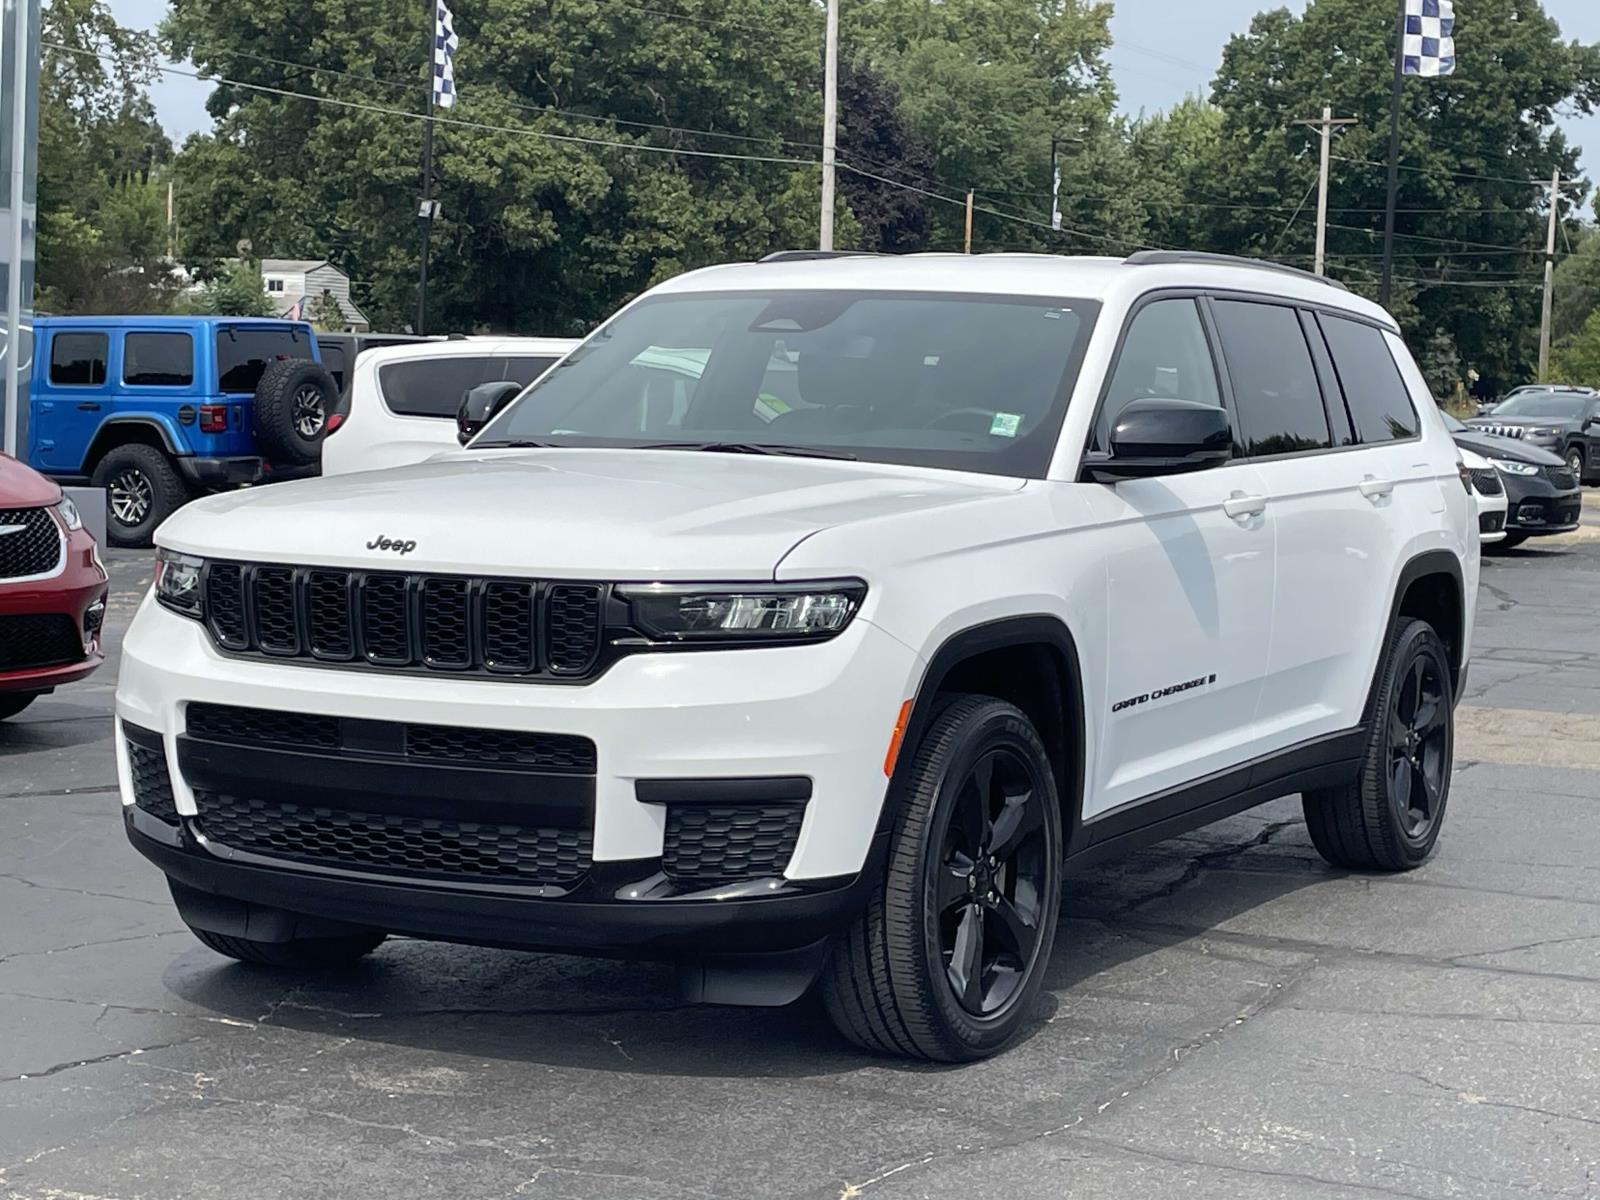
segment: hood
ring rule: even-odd
[[[1541,466],[1560,466],[1565,461],[1556,454],[1521,440],[1489,433],[1474,426],[1467,431],[1453,434],[1457,445],[1488,458],[1498,458]]]
[[[202,499],[181,509],[158,530],[158,544],[209,557],[379,569],[621,580],[676,579],[770,579],[782,558],[805,537],[831,526],[909,511],[943,507],[1017,491],[1021,480],[842,461],[675,451],[550,449],[525,451],[462,451],[413,466],[258,487]]]
[[[34,507],[53,504],[61,499],[62,493],[57,484],[9,455],[0,452],[0,508]]]

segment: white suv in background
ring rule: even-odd
[[[126,635],[117,701],[120,776],[127,835],[168,876],[181,916],[209,947],[247,961],[302,967],[349,961],[388,935],[677,960],[691,1000],[779,1005],[819,987],[836,1024],[863,1047],[946,1061],[989,1055],[1027,1029],[1052,951],[1062,879],[1085,864],[1299,792],[1314,843],[1332,864],[1392,872],[1420,864],[1439,836],[1451,780],[1453,709],[1467,671],[1478,576],[1478,519],[1456,449],[1392,320],[1379,308],[1313,276],[1210,256],[1146,252],[1125,260],[1014,256],[795,256],[686,273],[629,304],[462,449],[407,468],[220,495],[191,503],[160,529],[158,580]]]
[[[467,337],[364,350],[355,361],[344,413],[331,421],[322,445],[322,475],[333,475],[413,464],[439,451],[457,448],[457,417],[465,392],[482,384],[505,380],[528,386],[579,343],[574,339],[519,337]]]

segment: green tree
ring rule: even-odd
[[[324,290],[312,300],[307,309],[306,316],[318,331],[335,332],[343,330],[346,324],[345,315],[337,300],[330,291]]]
[[[1437,331],[1450,332],[1465,359],[1493,382],[1529,378],[1538,318],[1537,282],[1544,230],[1535,181],[1559,166],[1567,178],[1577,177],[1577,156],[1552,121],[1559,105],[1587,111],[1600,101],[1600,49],[1567,42],[1537,0],[1478,0],[1458,7],[1456,33],[1461,50],[1454,77],[1407,80],[1404,89],[1396,309],[1413,344],[1426,344]],[[1310,195],[1315,178],[1314,132],[1294,125],[1330,102],[1338,115],[1357,119],[1340,138],[1332,179],[1331,273],[1363,292],[1375,293],[1381,252],[1389,100],[1393,66],[1393,23],[1368,0],[1311,0],[1301,17],[1282,9],[1264,13],[1227,46],[1212,98],[1224,115],[1212,185],[1196,189],[1194,200],[1215,205],[1209,223],[1211,248],[1245,253],[1293,255],[1308,266],[1314,222],[1309,204],[1295,217],[1295,202]],[[1584,189],[1574,184],[1567,199],[1580,200]]]
[[[822,20],[809,0],[678,0],[679,19],[601,0],[485,0],[459,11],[458,102],[436,125],[436,190],[443,212],[433,231],[429,305],[431,328],[563,333],[586,330],[623,300],[658,280],[692,267],[815,243],[816,168],[663,152],[694,151],[775,159],[813,159],[821,106],[814,79]],[[366,287],[360,301],[380,325],[403,327],[414,313],[419,237],[416,219],[421,122],[397,114],[421,112],[427,94],[424,19],[396,21],[394,6],[371,0],[264,0],[245,8],[236,0],[175,0],[162,32],[170,49],[205,69],[248,83],[340,99],[360,109],[219,85],[209,102],[217,130],[186,142],[175,164],[186,255],[214,264],[242,237],[286,255],[333,258]],[[712,129],[726,138],[677,132]],[[271,59],[307,64],[290,71]]]
[[[1600,308],[1600,230],[1581,228],[1574,233],[1575,243],[1574,251],[1559,262],[1555,271],[1553,333],[1556,340],[1564,339],[1581,329],[1591,314]]]
[[[273,305],[266,293],[261,273],[255,263],[245,261],[226,263],[220,272],[206,282],[199,291],[194,304],[197,311],[213,315],[262,317],[273,315]]]
[[[1554,377],[1563,383],[1600,388],[1600,310],[1595,310],[1579,330],[1570,335],[1553,349],[1552,363]]]
[[[53,312],[166,311],[180,286],[165,258],[164,190],[159,179],[172,150],[155,117],[146,90],[154,76],[155,44],[148,35],[119,28],[104,0],[50,0],[41,13],[42,41],[39,129],[37,308]]]

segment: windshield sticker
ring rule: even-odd
[[[991,436],[998,436],[1013,438],[1017,436],[1022,418],[1020,414],[1001,412],[995,412],[989,432]]]

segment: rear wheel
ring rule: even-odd
[[[191,931],[201,943],[218,953],[245,963],[289,969],[326,969],[349,965],[368,954],[383,942],[385,935],[379,932],[331,937],[298,939],[285,942],[266,942],[215,933],[190,925]]]
[[[92,486],[104,489],[107,497],[107,539],[113,545],[121,547],[147,547],[151,545],[154,532],[165,519],[190,499],[190,492],[166,455],[154,447],[137,442],[115,447],[102,457],[92,473]]]
[[[843,1034],[866,1049],[943,1061],[970,1061],[998,1052],[1018,1035],[1028,1020],[1049,959],[1059,908],[1062,852],[1061,816],[1049,758],[1033,725],[1019,709],[998,699],[964,695],[943,708],[914,752],[892,837],[885,879],[865,910],[836,943],[821,988],[829,1014]]]
[[[1433,849],[1444,820],[1453,763],[1453,688],[1447,649],[1428,623],[1404,617],[1391,637],[1368,732],[1365,756],[1359,779],[1350,785],[1306,792],[1302,799],[1311,840],[1325,859],[1337,867],[1401,872],[1418,866]]]
[[[0,694],[0,721],[21,713],[25,709],[36,699],[40,693],[23,693],[19,694]]]

